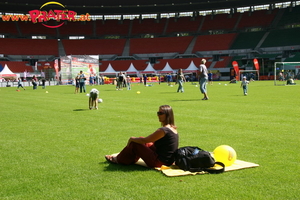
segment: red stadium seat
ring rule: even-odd
[[[58,41],[55,39],[23,39],[7,38],[3,38],[5,39],[0,39],[1,49],[2,49],[2,53],[8,55],[51,55],[58,56]]]
[[[126,39],[87,39],[83,40],[62,40],[63,46],[64,44],[65,51],[67,55],[85,55],[106,54],[117,55],[121,56],[125,45]]]
[[[188,36],[184,37],[174,37],[154,38],[143,38],[138,39],[136,38],[130,39],[130,55],[135,54],[157,53],[160,53],[175,52],[183,54],[186,50],[193,38],[193,36]]]

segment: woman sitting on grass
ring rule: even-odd
[[[162,127],[157,129],[155,132],[146,137],[130,137],[128,141],[127,145],[117,156],[107,155],[105,157],[107,161],[111,163],[122,164],[128,165],[136,163],[141,157],[148,167],[152,168],[156,167],[160,167],[163,165],[172,165],[174,161],[173,153],[178,149],[178,139],[177,128],[174,122],[174,117],[172,108],[168,105],[161,105],[157,114],[158,118],[161,123]]]

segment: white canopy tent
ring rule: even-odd
[[[138,72],[134,66],[132,62],[126,72],[128,74],[137,74]]]
[[[170,66],[168,62],[167,62],[165,66],[160,72],[162,74],[174,73],[174,71]]]
[[[16,78],[17,76],[17,74],[13,73],[8,67],[6,63],[3,69],[0,73],[0,77],[11,78]]]
[[[192,60],[188,68],[184,69],[183,72],[186,73],[192,73],[197,72],[198,68],[196,66]]]
[[[146,74],[155,74],[156,72],[154,68],[153,67],[150,62],[149,62],[146,68],[144,68],[146,69],[139,73]]]
[[[118,72],[115,71],[110,63],[109,64],[107,68],[104,72],[101,72],[101,74],[105,74],[108,75],[108,74],[112,75],[116,75]]]

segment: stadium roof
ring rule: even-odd
[[[60,3],[65,6],[65,9],[72,10],[78,13],[83,14],[88,13],[91,15],[105,15],[128,14],[139,14],[162,13],[182,12],[191,11],[198,11],[231,8],[251,6],[278,3],[283,1],[271,0],[61,0],[56,2]],[[0,12],[27,13],[31,10],[35,10],[40,8],[43,4],[52,1],[28,0],[7,0],[0,2]],[[47,6],[58,6],[51,4]]]

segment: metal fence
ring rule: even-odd
[[[18,86],[18,82],[8,82],[4,81],[6,82],[0,82],[0,87],[16,87]],[[58,85],[58,82],[56,81],[46,81],[45,84],[45,86],[51,86]],[[32,86],[32,85],[31,81],[24,81],[26,82],[22,82],[23,87],[25,87]],[[38,84],[38,86],[42,86],[42,81],[39,81]]]

